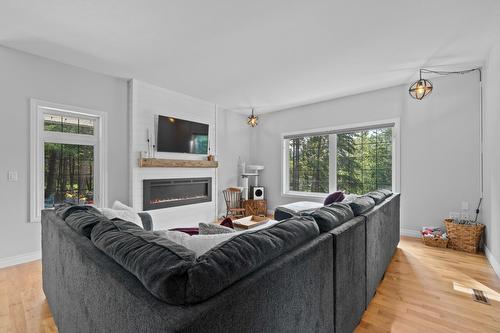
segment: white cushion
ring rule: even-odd
[[[124,204],[119,201],[115,201],[112,206],[112,208],[102,208],[101,210],[104,216],[108,218],[108,219],[119,218],[123,220],[128,221],[143,227],[142,220],[134,209]]]
[[[230,239],[236,235],[240,234],[243,232],[226,233],[220,234],[198,235],[193,235],[191,236],[186,233],[179,231],[165,231],[160,234],[161,235],[176,243],[181,245],[194,252],[198,258],[200,256],[212,248],[221,243],[225,241]]]
[[[228,233],[217,234],[199,235],[194,235],[190,236],[189,234],[179,231],[157,231],[156,234],[167,238],[172,241],[189,249],[195,253],[197,258],[217,245],[228,240],[237,235],[250,231],[267,228],[279,222],[275,220],[270,220],[268,222],[253,228],[247,230]]]

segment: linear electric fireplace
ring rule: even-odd
[[[143,210],[151,210],[172,207],[176,206],[187,205],[211,201],[212,188],[212,178],[208,177],[207,178],[161,179],[143,180]]]

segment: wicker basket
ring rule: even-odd
[[[479,245],[484,228],[484,224],[457,224],[452,222],[448,220],[445,220],[444,223],[446,227],[448,235],[449,240],[449,247],[456,250],[463,251],[471,253],[477,253]]]
[[[446,248],[448,244],[449,240],[447,239],[442,239],[439,237],[422,237],[422,238],[424,245],[434,247],[442,248]]]

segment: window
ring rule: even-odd
[[[297,138],[289,139],[289,191],[321,193],[329,193],[329,135],[323,135],[321,136],[308,136]]]
[[[365,124],[345,128],[316,130],[308,133],[296,133],[283,136],[284,157],[283,194],[287,195],[310,196],[322,197],[331,192],[341,190],[347,193],[361,194],[378,189],[388,189],[397,190],[397,174],[398,120],[388,122]]]
[[[105,113],[74,107],[60,105],[36,100],[31,101],[32,122],[31,129],[33,133],[31,151],[31,196],[30,213],[31,221],[39,221],[42,209],[51,208],[60,203],[86,204],[99,206],[106,198],[106,189],[104,179],[106,157],[105,153],[105,140],[103,129],[105,125]]]

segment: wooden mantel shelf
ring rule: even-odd
[[[218,161],[198,160],[188,160],[168,159],[146,158],[141,158],[139,161],[139,167],[165,168],[218,168]]]

